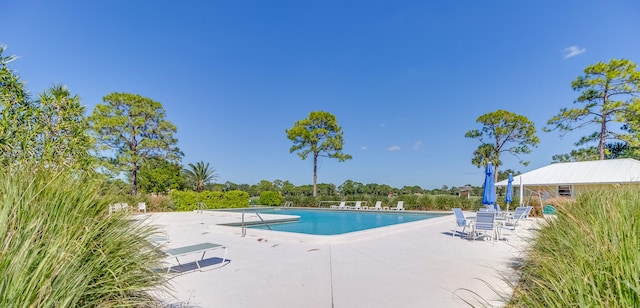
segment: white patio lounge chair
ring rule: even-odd
[[[397,206],[395,208],[391,208],[391,210],[395,210],[400,211],[404,210],[403,203],[403,201],[398,201]]]
[[[451,208],[454,213],[456,220],[456,225],[453,231],[452,236],[453,238],[457,233],[457,229],[461,227],[462,227],[461,236],[462,238],[462,233],[464,233],[467,227],[472,227],[472,220],[466,218],[461,208]]]
[[[204,259],[206,252],[211,251],[218,249],[224,249],[225,253],[219,266],[214,268],[222,267],[225,264],[228,251],[227,247],[222,245],[207,242],[193,245],[174,248],[166,249],[161,250],[168,256],[176,258],[177,265],[169,265],[167,269],[168,274],[174,267],[182,265],[180,262],[179,258],[190,255],[202,253],[202,255],[199,260],[196,258],[195,263],[199,271],[203,271],[200,262]]]
[[[344,209],[346,208],[346,201],[341,201],[339,205],[333,205],[329,208]]]
[[[348,207],[348,209],[358,210],[362,210],[363,209],[362,206],[362,201],[356,201],[355,206],[351,207]]]
[[[368,206],[362,207],[365,209],[378,210],[382,210],[382,201],[376,201],[375,206],[371,208],[369,208]]]

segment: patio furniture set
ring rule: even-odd
[[[461,208],[452,208],[456,220],[456,224],[452,234],[453,237],[458,233],[458,229],[462,227],[461,238],[465,231],[469,227],[469,232],[465,234],[468,239],[477,239],[479,235],[484,239],[488,238],[495,241],[503,238],[501,232],[504,229],[512,230],[517,233],[518,227],[525,223],[532,208],[531,206],[517,207],[513,212],[499,211],[483,210],[476,212],[476,217],[466,217]]]

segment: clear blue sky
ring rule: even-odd
[[[292,144],[284,131],[314,110],[333,112],[344,132],[346,152],[354,157],[348,162],[325,159],[319,163],[318,182],[340,184],[349,179],[365,184],[376,183],[397,187],[417,185],[427,189],[468,184],[482,186],[484,172],[469,163],[479,142],[463,137],[468,130],[480,128],[476,117],[502,108],[529,117],[536,125],[542,143],[524,158],[532,162],[525,168],[514,158],[503,156],[504,168],[525,172],[548,164],[553,154],[568,153],[580,136],[590,134],[592,128],[565,136],[540,131],[546,121],[564,107],[571,107],[578,94],[569,85],[588,65],[614,58],[626,58],[640,64],[640,2],[632,0],[612,1],[445,1],[30,1],[4,0],[0,6],[0,42],[21,58],[12,64],[34,95],[59,82],[80,96],[89,113],[110,92],[131,92],[162,102],[170,121],[178,127],[179,146],[184,153],[183,164],[199,161],[209,162],[219,173],[218,183],[256,184],[261,180],[288,180],[296,185],[312,184],[312,161],[288,152]]]

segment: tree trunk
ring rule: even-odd
[[[497,183],[498,181],[498,175],[499,167],[496,163],[494,166],[494,175],[493,173],[494,179],[494,183]]]
[[[316,197],[317,195],[317,167],[318,153],[314,153],[314,160],[313,165],[314,163],[313,170],[313,196]]]
[[[134,161],[133,166],[133,168],[131,174],[131,190],[132,196],[136,196],[137,194],[137,165]]]
[[[598,146],[599,156],[599,160],[604,160],[605,158],[605,144],[606,124],[606,114],[604,114],[603,117],[602,124],[601,122],[600,138]]]

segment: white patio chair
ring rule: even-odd
[[[482,232],[484,234],[481,236],[486,237],[488,234],[492,240],[497,240],[500,236],[500,230],[499,226],[496,221],[496,216],[495,212],[483,212],[481,211],[476,213],[476,219],[473,225],[473,231],[474,239],[477,239],[478,232]]]
[[[467,227],[472,227],[472,220],[467,219],[464,215],[461,208],[452,208],[453,211],[456,219],[456,225],[453,231],[452,236],[453,237],[456,235],[458,228],[462,227],[462,229],[461,233],[464,233]]]

